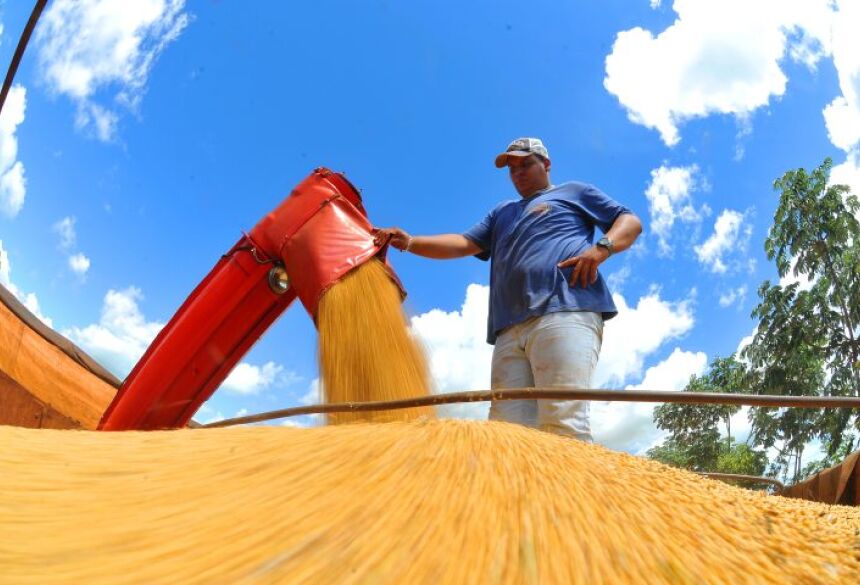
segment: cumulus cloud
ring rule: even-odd
[[[595,387],[612,386],[616,387],[642,375],[645,359],[671,339],[680,338],[691,330],[694,324],[693,303],[692,298],[674,302],[663,300],[658,289],[654,289],[639,299],[635,307],[629,306],[623,296],[617,294],[613,295],[619,314],[605,325],[603,343],[597,368],[594,377]]]
[[[699,168],[695,165],[684,167],[669,167],[663,165],[651,171],[651,182],[645,192],[649,205],[651,220],[651,231],[658,239],[658,253],[662,256],[670,256],[672,251],[670,240],[672,228],[676,221],[687,223],[699,223],[704,215],[710,212],[706,205],[697,210],[694,206],[691,194],[697,187],[696,175]]]
[[[194,420],[205,425],[222,421],[226,418],[221,411],[211,406],[210,406],[208,402],[203,404],[199,410],[195,413]]]
[[[657,404],[649,403],[596,402],[592,404],[592,428],[595,441],[608,447],[637,454],[642,453],[662,440],[665,434],[653,424],[653,409]],[[627,390],[637,390],[680,391],[685,387],[691,376],[703,374],[707,368],[707,355],[702,352],[691,352],[675,347],[671,354],[665,359],[647,370],[643,379],[639,384],[627,386]]]
[[[184,11],[184,0],[139,0],[131,3],[108,0],[57,0],[48,6],[36,31],[39,62],[43,79],[51,91],[71,98],[77,105],[76,126],[92,131],[99,139],[107,141],[115,137],[118,116],[112,108],[118,105],[135,112],[142,98],[153,65],[160,53],[179,36],[191,19]],[[100,91],[113,94],[113,103],[107,107],[96,99]]]
[[[831,171],[830,180],[830,184],[843,184],[849,186],[852,193],[860,198],[860,151],[854,151],[849,153],[845,161],[833,167]]]
[[[841,0],[837,6],[837,12],[834,16],[832,27],[832,52],[834,64],[837,71],[841,94],[825,107],[823,113],[830,140],[837,147],[847,152],[853,152],[855,159],[860,138],[860,37],[856,34],[860,23],[860,4],[851,0]]]
[[[742,286],[728,290],[728,291],[721,294],[718,302],[721,307],[728,307],[736,303],[741,304],[744,302],[748,289],[746,285],[742,285]]]
[[[788,79],[779,65],[785,56],[813,68],[830,50],[830,32],[834,16],[830,0],[760,0],[752,3],[742,0],[675,0],[672,7],[677,14],[675,22],[657,35],[640,27],[619,32],[606,61],[605,89],[617,97],[633,122],[657,130],[666,144],[672,146],[680,140],[678,127],[687,120],[714,114],[727,114],[744,118],[784,94]],[[851,2],[843,1],[839,4],[843,9]]]
[[[610,291],[621,293],[624,286],[631,275],[632,271],[629,264],[625,264],[622,268],[609,275],[606,280]]]
[[[75,229],[76,218],[71,216],[67,216],[58,221],[53,224],[52,229],[57,235],[59,239],[59,248],[68,254],[67,259],[68,268],[79,277],[84,277],[88,271],[91,265],[91,259],[81,252],[71,253],[75,246],[77,238],[76,227]]]
[[[15,85],[10,89],[0,117],[0,213],[11,218],[17,216],[24,204],[26,193],[26,183],[25,170],[21,161],[17,160],[18,150],[17,129],[24,122],[26,107],[26,90],[23,86]]]
[[[744,225],[745,215],[737,211],[725,209],[715,221],[713,234],[705,241],[694,248],[698,260],[713,273],[722,274],[728,272],[727,257],[734,252],[746,252],[752,231],[751,225]]]
[[[492,347],[486,343],[486,335],[489,287],[471,283],[467,288],[464,302],[459,311],[446,312],[436,309],[411,318],[412,330],[424,344],[435,386],[434,390],[438,393],[489,388]],[[485,403],[446,405],[439,410],[446,415],[461,418],[486,419],[489,406]]]
[[[797,259],[792,257],[789,268],[785,275],[779,279],[779,286],[786,287],[796,283],[798,286],[797,291],[807,291],[811,289],[815,281],[810,279],[804,274],[795,274]]]
[[[67,337],[79,345],[99,362],[121,379],[126,376],[164,325],[160,322],[147,320],[140,309],[139,302],[144,299],[141,290],[135,287],[129,287],[123,290],[109,290],[104,297],[99,322],[82,327],[73,327],[62,332]]]
[[[77,275],[82,277],[86,274],[91,265],[90,259],[81,253],[72,254],[68,259],[68,263],[71,270]]]
[[[315,378],[309,385],[307,391],[300,399],[300,403],[304,405],[314,405],[322,403],[322,392],[319,378]]]
[[[35,293],[26,293],[13,283],[11,277],[11,265],[8,253],[4,248],[2,240],[0,240],[0,284],[12,293],[27,309],[48,326],[52,328],[52,320],[41,312],[38,299]]]
[[[72,217],[66,217],[56,222],[53,226],[53,231],[60,237],[60,248],[66,250],[67,250],[73,247],[76,241],[76,233],[75,228],[76,218]]]
[[[245,395],[251,395],[258,394],[263,390],[271,386],[276,380],[279,374],[284,370],[283,366],[277,364],[271,361],[259,366],[246,363],[239,363],[233,370],[221,385],[221,388],[229,392]]]
[[[312,414],[287,418],[282,420],[279,425],[288,427],[305,428],[322,425],[325,421],[324,415],[318,414]],[[299,398],[300,405],[314,405],[323,403],[322,390],[319,378],[315,378],[310,382],[304,395]]]

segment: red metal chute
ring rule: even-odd
[[[324,168],[316,170],[293,190],[291,194],[224,255],[161,331],[124,382],[102,418],[99,428],[103,430],[140,430],[184,427],[194,414],[224,380],[235,365],[284,310],[298,297],[314,320],[321,295],[351,270],[377,255],[383,257],[386,249],[374,245],[371,224],[363,207],[359,193],[344,176]],[[284,292],[270,285],[270,273],[274,267],[284,267],[289,278],[289,288]],[[394,281],[403,289],[393,272],[389,270]]]

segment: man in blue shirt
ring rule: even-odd
[[[589,388],[602,342],[603,322],[618,313],[598,266],[607,258],[630,247],[641,232],[641,221],[628,209],[593,186],[573,181],[553,186],[549,176],[551,164],[547,149],[538,138],[519,138],[494,160],[497,168],[507,167],[520,199],[501,203],[477,224],[464,233],[414,237],[400,228],[378,229],[376,236],[378,244],[388,239],[393,247],[429,258],[446,259],[472,255],[491,262],[490,295],[487,342],[494,345],[491,380],[493,389],[530,387]],[[492,402],[489,418],[517,423],[591,442],[588,401],[519,400]],[[594,244],[595,226],[605,234]]]

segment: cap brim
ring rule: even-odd
[[[512,151],[510,152],[505,152],[498,155],[495,160],[495,165],[498,169],[507,166],[508,162],[508,157],[513,156],[520,158],[528,156],[533,153],[521,151]]]

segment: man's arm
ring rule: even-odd
[[[635,241],[642,232],[642,224],[640,219],[635,215],[631,213],[624,213],[617,218],[610,229],[605,235],[613,242],[613,254],[621,252],[632,246]]]
[[[594,246],[580,255],[564,260],[557,265],[561,268],[575,266],[569,282],[571,286],[580,285],[584,287],[596,282],[598,271],[598,266],[609,257],[610,253],[605,247]],[[614,253],[618,253],[627,249],[633,244],[642,231],[642,224],[639,218],[631,213],[623,213],[616,218],[609,231],[605,234],[613,243]]]
[[[426,236],[413,236],[399,228],[381,228],[374,231],[375,245],[381,245],[388,241],[392,247],[402,251],[408,251],[420,256],[437,259],[448,259],[459,258],[477,254],[483,250],[476,244],[467,238],[459,234],[446,234]]]

